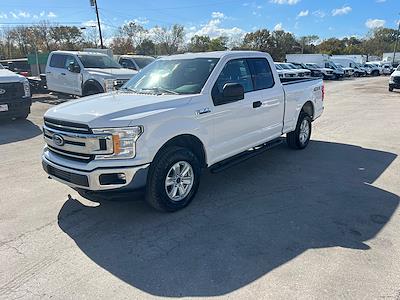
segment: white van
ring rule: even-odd
[[[46,74],[47,88],[51,91],[73,95],[85,96],[110,91],[117,89],[136,74],[137,71],[122,68],[119,64],[107,55],[100,53],[69,51],[52,51],[49,56],[46,67]]]

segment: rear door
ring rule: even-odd
[[[254,90],[253,94],[254,94],[252,106],[251,117],[254,132],[258,143],[262,143],[266,140],[271,140],[278,137],[282,134],[283,126],[284,104],[284,94],[282,86],[279,81],[275,82],[271,66],[266,58],[251,58],[247,59],[252,75]]]
[[[234,59],[227,62],[213,86],[212,95],[214,106],[213,112],[214,126],[214,136],[212,146],[216,160],[221,160],[246,150],[250,148],[280,135],[281,134],[283,118],[283,91],[281,85],[275,84],[269,62],[265,58],[243,59]],[[242,85],[244,89],[244,99],[238,101],[226,103],[220,101],[222,96],[223,88],[227,83],[238,83]]]
[[[66,56],[65,54],[53,53],[51,56],[50,61],[46,69],[46,78],[47,86],[49,90],[59,92],[66,93],[64,84],[65,76],[65,71]]]

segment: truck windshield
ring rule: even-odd
[[[157,60],[141,71],[124,85],[122,89],[128,90],[141,93],[158,94],[196,94],[200,92],[219,59],[215,58],[196,58],[194,59],[185,59]]]
[[[290,70],[293,69],[286,64],[278,64],[284,69]]]
[[[134,59],[139,68],[141,69],[143,68],[154,61],[155,59],[151,57],[135,57]]]
[[[85,68],[96,68],[100,69],[117,68],[122,68],[117,62],[113,60],[109,57],[105,55],[91,55],[85,54],[83,55],[78,55],[78,57]]]

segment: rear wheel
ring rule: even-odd
[[[198,159],[193,152],[185,148],[172,146],[161,151],[151,165],[148,176],[146,195],[146,201],[154,208],[161,211],[173,212],[181,209],[187,206],[192,200],[197,192],[200,180],[201,167]]]
[[[306,148],[309,142],[311,135],[312,124],[311,119],[309,115],[303,112],[301,112],[295,130],[289,133],[288,133],[286,138],[288,146],[293,149],[302,149]]]

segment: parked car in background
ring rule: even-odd
[[[307,69],[299,69],[295,66],[289,63],[278,62],[275,64],[277,64],[281,67],[286,70],[290,70],[295,73],[296,73],[296,77],[301,78],[307,78],[311,77],[311,71],[310,71]]]
[[[137,73],[137,71],[122,68],[122,66],[105,54],[90,52],[64,51],[52,51],[49,56],[46,67],[46,79],[47,89],[51,91],[73,95],[84,96],[105,92],[112,91],[120,87]]]
[[[19,59],[15,59],[1,60],[0,62],[3,66],[5,68],[11,71],[26,77],[31,75],[31,68],[29,64],[28,63],[28,59],[26,58],[17,58]]]
[[[356,77],[364,76],[367,74],[366,70],[361,67],[361,65],[356,62],[350,58],[349,58],[342,56],[332,56],[332,60],[334,63],[342,65],[343,67],[352,68],[353,72],[353,75]]]
[[[391,92],[395,89],[400,89],[400,64],[395,71],[391,74],[389,81],[389,91]]]
[[[286,69],[282,68],[279,64],[275,63],[274,64],[275,66],[278,74],[281,79],[283,80],[287,79],[289,80],[298,77],[296,72],[294,72],[291,70]]]
[[[23,76],[15,73],[5,68],[0,64],[0,119],[10,118],[26,119],[30,112],[31,103],[31,99],[30,86],[28,80]]]
[[[336,65],[344,70],[344,77],[352,77],[354,74],[354,69],[350,67],[346,67],[339,63],[336,63]]]
[[[282,84],[269,54],[251,51],[224,51],[217,52],[180,54],[159,59],[140,72],[118,91],[101,95],[97,95],[59,105],[46,112],[44,118],[44,136],[46,144],[42,157],[42,166],[50,177],[74,188],[83,194],[89,190],[92,197],[96,193],[129,191],[146,186],[146,200],[155,209],[171,212],[182,209],[188,205],[195,196],[199,186],[202,170],[208,168],[215,173],[280,144],[282,135],[286,135],[287,144],[294,149],[305,149],[310,141],[313,121],[322,115],[324,91],[322,79],[299,80]]]
[[[333,70],[334,78],[335,79],[339,79],[344,77],[345,76],[345,72],[344,72],[343,68],[342,68],[338,66],[332,61],[327,61],[329,62],[325,62],[323,66],[326,68],[329,68]]]
[[[393,73],[394,71],[394,69],[391,63],[387,63],[381,62],[380,64],[381,66],[383,75],[389,75]]]
[[[311,73],[311,77],[315,77],[322,78],[323,76],[323,74],[321,70],[316,66],[307,66],[306,64],[302,63],[296,63],[288,62],[293,65],[299,69],[305,69],[310,71]]]
[[[368,75],[375,76],[380,76],[383,72],[382,68],[377,64],[372,62],[366,62],[363,67],[365,68],[368,74]]]
[[[322,74],[324,79],[333,79],[334,77],[334,73],[332,69],[328,68],[322,67],[315,63],[305,63],[305,65],[309,68],[318,69]]]
[[[132,55],[121,55],[118,59],[119,64],[124,68],[128,68],[129,69],[138,71],[142,69],[146,66],[151,63],[155,60],[155,58],[150,56]]]

